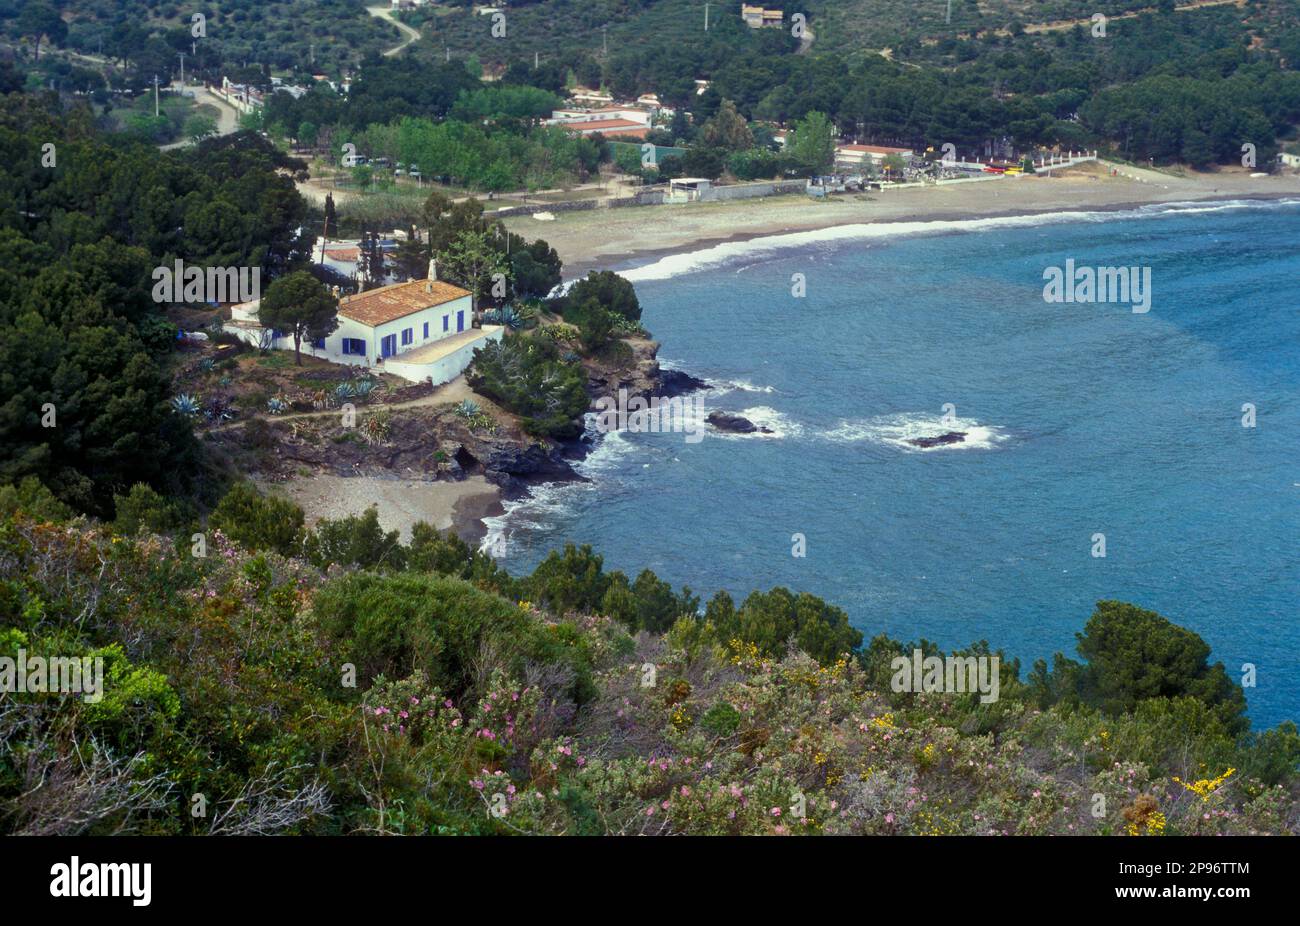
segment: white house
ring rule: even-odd
[[[431,263],[434,278],[393,284],[342,298],[338,308],[339,327],[325,339],[301,345],[303,353],[337,363],[360,366],[397,375],[414,382],[431,381],[435,386],[455,378],[471,364],[474,350],[503,337],[505,326],[472,327],[473,297],[469,291],[436,279],[436,267]],[[232,319],[223,328],[251,345],[293,350],[293,336],[263,329],[258,318],[259,300],[233,306]]]
[[[899,155],[906,163],[911,161],[915,154],[910,149],[902,148],[855,144],[842,144],[835,147],[835,166],[846,168],[862,168],[869,166],[881,167],[885,158],[891,155]]]

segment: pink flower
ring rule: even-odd
[[[893,813],[888,813],[885,817],[885,822],[892,825],[895,819]]]
[[[781,807],[773,807],[770,812],[772,816],[777,817],[781,816]]]

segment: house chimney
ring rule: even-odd
[[[431,281],[437,280],[437,275],[436,258],[431,257],[429,262],[427,278]]]

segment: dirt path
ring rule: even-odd
[[[367,7],[367,12],[372,16],[387,21],[399,29],[404,34],[404,40],[397,45],[383,52],[383,56],[388,57],[395,56],[412,43],[420,38],[420,33],[415,29],[401,22],[393,17],[390,8],[382,6]]]
[[[457,403],[466,398],[476,401],[482,402],[469,387],[463,375],[438,387],[430,394],[413,400],[391,403],[377,403],[359,407],[358,411],[376,411],[382,409],[404,409]],[[341,413],[338,408],[307,412],[296,412],[278,415],[261,412],[251,415],[238,421],[234,421],[209,429],[205,433],[211,434],[242,427],[254,419],[263,419],[272,422],[277,422],[311,418],[338,417]]]
[[[1024,26],[1024,33],[1040,33],[1069,30],[1077,26],[1091,27],[1092,23],[1091,16],[1089,18],[1030,24]],[[1246,0],[1192,0],[1194,1],[1177,5],[1176,12],[1187,12],[1209,7],[1234,5],[1240,8],[1246,6]],[[1145,11],[1136,11],[1108,16],[1108,22],[1136,18]],[[1000,30],[1000,34],[1010,34],[1005,30]]]

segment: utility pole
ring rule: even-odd
[[[602,25],[602,54],[607,57],[607,25]]]
[[[450,53],[449,46],[445,45],[444,47],[445,53],[445,61],[449,63],[450,59]]]
[[[705,7],[704,31],[709,31],[709,24],[710,4],[706,2]]]
[[[952,0],[947,0],[947,6],[946,23],[949,24],[951,23],[951,18]]]
[[[183,91],[185,85],[184,66],[184,58],[187,56],[183,53],[178,53],[180,61],[180,84]]]
[[[159,99],[158,92],[159,79],[156,74],[153,79],[155,94],[155,118],[159,117]]]
[[[535,51],[534,60],[534,70],[539,69],[539,52]]]

